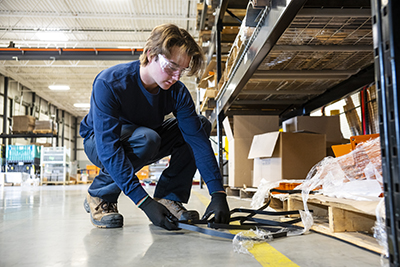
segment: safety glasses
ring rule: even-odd
[[[163,72],[164,72],[170,76],[174,76],[178,75],[180,77],[187,75],[190,70],[190,68],[182,68],[177,64],[168,60],[164,55],[160,54],[158,54],[158,61]]]

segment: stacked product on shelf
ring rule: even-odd
[[[54,121],[50,120],[36,120],[35,125],[35,129],[34,127],[33,133],[44,133],[44,134],[48,133],[57,134],[57,125]]]
[[[6,151],[5,166],[5,173],[18,173],[16,174],[11,174],[6,176],[6,182],[10,183],[14,183],[18,184],[22,182],[24,176],[23,174],[31,175],[35,175],[39,170],[41,150],[41,146],[31,145],[7,145]]]
[[[40,161],[41,147],[34,145],[7,145],[6,154],[6,172],[24,172],[34,174],[38,168]]]
[[[18,116],[14,116],[12,117],[13,121],[12,128],[13,133],[26,133],[34,131],[36,118],[32,116],[26,115],[20,115]]]
[[[65,184],[69,182],[69,177],[70,155],[70,151],[65,147],[43,147],[41,155],[41,180],[42,184],[50,183],[55,184]]]

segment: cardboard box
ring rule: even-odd
[[[13,116],[13,120],[12,131],[15,132],[30,132],[34,131],[36,118],[31,116],[25,115],[23,116]]]
[[[316,133],[325,134],[327,142],[342,142],[343,138],[340,127],[340,120],[339,116],[298,116],[284,121],[282,124],[282,128],[284,132],[312,132]]]
[[[340,120],[339,116],[299,116],[284,121],[282,124],[282,128],[284,132],[308,132],[324,134],[326,135],[326,153],[330,156],[334,156],[331,146],[350,142],[348,140],[343,138],[341,131],[340,124]]]
[[[300,133],[272,132],[254,136],[248,158],[254,160],[253,179],[252,186],[257,187],[263,178],[269,181],[276,181],[286,179],[305,179],[308,173],[314,165],[323,159],[326,155],[325,145],[326,141],[324,134]]]
[[[55,123],[51,120],[36,120],[35,125],[35,129],[32,131],[35,133],[52,133],[56,134],[57,132],[57,124]]]
[[[252,176],[253,162],[248,156],[254,135],[272,131],[277,131],[279,128],[279,116],[250,116],[245,115],[241,116],[233,116],[233,132],[228,118],[223,121],[223,124],[228,141],[229,158],[228,163],[229,174],[228,185],[231,187],[243,187],[244,185],[249,186],[252,184]]]

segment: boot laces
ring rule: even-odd
[[[117,207],[117,203],[106,202],[105,200],[102,200],[99,204],[95,209],[97,211],[100,207],[104,212],[109,213],[113,212],[118,213]]]

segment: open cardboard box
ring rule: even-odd
[[[308,173],[312,167],[326,156],[326,140],[324,134],[300,133],[270,132],[254,136],[248,158],[254,160],[253,177],[253,186],[257,188],[262,178],[268,181],[273,181],[293,179],[305,179]]]
[[[245,115],[241,116],[233,116],[233,132],[228,117],[224,119],[223,124],[228,141],[229,159],[228,163],[229,175],[228,183],[230,187],[243,187],[244,185],[251,186],[252,182],[252,176],[253,162],[248,156],[254,135],[255,135],[271,131],[277,131],[279,128],[279,116],[256,116]]]

